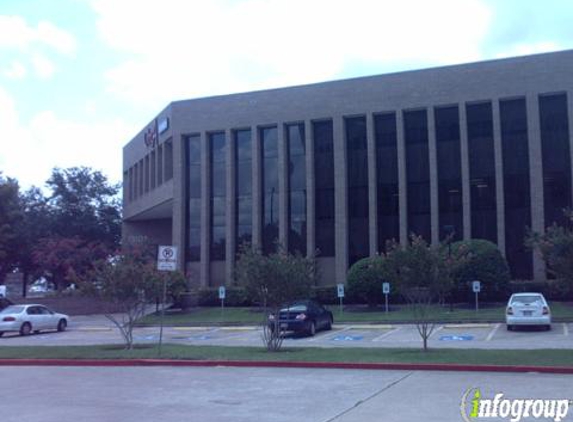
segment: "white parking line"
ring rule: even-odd
[[[501,323],[497,323],[490,333],[488,335],[486,339],[486,342],[492,341],[491,340],[501,325]]]
[[[385,333],[371,340],[374,342],[377,342],[382,340],[392,334],[402,329],[402,327],[398,327]]]
[[[436,327],[428,338],[430,338],[434,336],[437,332],[441,331],[444,327],[445,326],[441,325],[437,327]]]
[[[568,336],[569,335],[569,331],[567,323],[563,323],[563,332],[564,336]]]

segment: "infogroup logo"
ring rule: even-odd
[[[483,419],[496,418],[508,419],[512,422],[518,422],[525,418],[544,419],[551,419],[556,422],[562,421],[567,416],[572,401],[568,399],[511,399],[505,398],[503,393],[497,393],[491,398],[483,398],[480,388],[470,388],[463,394],[460,407],[462,419],[467,422],[472,422]]]

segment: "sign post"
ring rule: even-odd
[[[385,296],[385,311],[387,314],[389,310],[388,303],[388,296],[390,292],[390,283],[386,282],[383,282],[382,285],[382,289],[383,293]]]
[[[477,313],[479,309],[478,299],[478,296],[481,290],[481,285],[480,281],[473,281],[472,284],[472,289],[475,294],[475,309]]]
[[[344,284],[337,284],[337,295],[339,299],[339,313],[342,314],[343,304],[343,299],[345,295],[344,288]]]
[[[177,267],[177,247],[173,246],[159,246],[158,251],[158,256],[157,269],[160,271],[176,271]],[[162,343],[164,323],[165,307],[167,288],[167,282],[166,277],[163,277],[162,310],[161,308],[160,326],[159,347],[158,353],[161,355],[162,349]]]
[[[226,295],[226,290],[224,286],[220,286],[218,290],[218,294],[219,298],[221,301],[221,317],[223,320],[224,312],[224,302]]]

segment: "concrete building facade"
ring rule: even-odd
[[[572,184],[573,50],[537,55],[253,92],[173,102],[123,148],[124,198],[124,241],[176,245],[179,249],[179,263],[195,285],[212,286],[232,283],[236,253],[244,242],[271,253],[279,242],[293,252],[316,256],[321,270],[321,284],[345,283],[348,268],[356,260],[382,251],[390,238],[405,243],[413,232],[436,244],[453,232],[454,239],[484,238],[495,242],[509,261],[513,279],[545,279],[544,262],[523,245],[527,227],[541,233],[549,225],[566,221],[562,209],[571,206]]]

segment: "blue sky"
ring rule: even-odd
[[[208,1],[160,0],[0,0],[0,171],[19,180],[23,187],[42,186],[54,166],[64,167],[86,165],[102,171],[114,181],[121,180],[121,147],[172,100],[284,86],[381,73],[573,48],[573,2],[557,0],[432,0],[352,0],[214,0]]]

